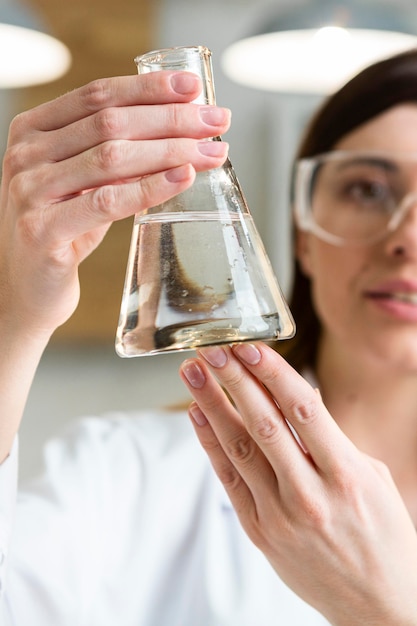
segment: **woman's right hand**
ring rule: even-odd
[[[169,198],[191,185],[196,171],[219,166],[226,159],[227,143],[201,141],[208,137],[220,135],[229,128],[230,111],[216,107],[191,104],[198,94],[202,85],[196,75],[186,72],[155,72],[147,75],[100,79],[41,106],[17,116],[11,124],[8,146],[4,161],[0,206],[0,329],[6,327],[8,333],[25,333],[48,340],[52,332],[69,318],[77,305],[79,296],[78,265],[100,242],[113,221],[132,215]]]

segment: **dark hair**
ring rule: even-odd
[[[361,125],[394,106],[402,103],[411,102],[417,103],[417,48],[375,63],[361,71],[340,89],[325,100],[310,122],[299,148],[296,159],[303,158],[332,150],[343,137]],[[289,304],[297,326],[296,336],[292,340],[280,342],[276,347],[298,371],[315,367],[321,326],[313,305],[309,279],[302,273],[298,261],[295,259],[292,293],[289,299]]]

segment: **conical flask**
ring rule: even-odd
[[[135,216],[116,342],[116,352],[123,357],[142,356],[181,350],[189,350],[209,345],[257,340],[285,339],[293,336],[296,328],[278,284],[230,161],[228,159],[222,167],[198,173],[192,187],[168,201]],[[201,77],[204,89],[195,103],[215,105],[210,51],[204,46],[171,48],[148,53],[135,59],[139,73],[162,70],[192,71]],[[220,141],[220,136],[207,140]]]

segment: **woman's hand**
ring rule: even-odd
[[[190,103],[200,92],[201,84],[197,76],[189,73],[158,72],[140,76],[130,76],[99,80],[16,117],[11,126],[7,151],[4,160],[0,210],[0,323],[6,320],[11,334],[25,329],[28,334],[49,335],[71,315],[78,302],[78,265],[99,244],[111,223],[164,201],[191,185],[196,171],[219,166],[226,159],[227,143],[199,141],[223,133],[229,126],[229,111],[215,107],[201,107]]]
[[[386,466],[360,452],[341,431],[324,406],[318,393],[273,350],[262,344],[241,344],[231,347],[211,347],[200,350],[200,359],[189,359],[182,364],[181,375],[195,399],[190,411],[198,436],[227,492],[244,528],[251,539],[263,552],[282,579],[299,595],[318,610],[333,624],[339,626],[415,626],[417,622],[417,537],[415,529]]]
[[[196,171],[220,166],[226,158],[227,144],[204,139],[222,134],[228,129],[230,115],[227,110],[191,104],[202,88],[198,77],[188,72],[156,72],[151,74],[99,80],[16,117],[12,123],[4,162],[0,196],[0,343],[2,354],[0,362],[0,463],[7,457],[20,421],[36,367],[51,334],[70,317],[77,305],[79,297],[78,266],[99,244],[113,221],[132,215],[162,202],[192,185]]]

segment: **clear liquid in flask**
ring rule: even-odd
[[[269,340],[291,337],[294,332],[294,325],[250,214],[228,213],[224,216],[208,211],[163,212],[136,217],[132,238],[131,250],[116,341],[116,349],[119,355],[125,357],[179,350],[189,350],[208,345],[255,340]]]

